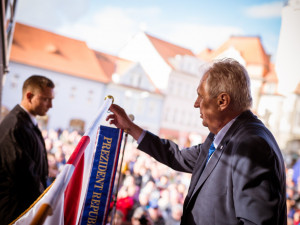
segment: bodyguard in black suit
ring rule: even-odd
[[[118,127],[124,129],[136,139],[139,144],[138,148],[168,166],[179,171],[192,173],[191,183],[185,200],[181,225],[211,225],[215,224],[234,225],[246,224],[251,225],[255,224],[266,225],[283,225],[287,224],[286,211],[285,167],[281,152],[273,136],[263,123],[254,116],[250,110],[252,103],[250,88],[250,80],[245,68],[236,61],[231,59],[225,59],[212,64],[204,74],[197,90],[198,95],[194,107],[199,108],[204,127],[208,127],[210,133],[204,143],[185,149],[180,150],[174,142],[160,138],[147,131],[144,131],[130,120],[123,109],[116,105],[112,105],[110,109],[113,114],[109,115],[106,119]]]
[[[35,75],[27,79],[23,85],[21,105],[16,105],[4,119],[0,125],[0,224],[7,224],[11,222],[16,218],[36,200],[46,187],[46,181],[48,174],[48,168],[47,155],[44,140],[36,122],[35,115],[43,116],[52,107],[53,91],[54,85],[52,81],[45,77]]]

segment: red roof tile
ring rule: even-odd
[[[267,74],[266,73],[264,77],[266,82],[273,82],[278,83],[278,78],[277,74],[275,70],[275,65],[272,63],[270,63],[269,66],[269,70]]]
[[[245,60],[247,64],[261,64],[266,66],[269,65],[269,58],[267,54],[266,54],[262,45],[259,37],[248,37],[232,36],[222,45],[217,49],[216,49],[210,57],[214,58],[221,54],[225,51],[231,47],[235,48],[236,50],[240,52],[241,55]]]
[[[55,71],[62,73],[68,74],[86,79],[88,79],[106,83],[109,80],[99,65],[94,53],[91,49],[89,49],[85,42],[73,39],[40,29],[32,27],[27,25],[16,23],[10,57],[10,60],[16,62],[32,66]]]
[[[99,65],[100,65],[103,70],[105,74],[109,79],[111,82],[112,76],[115,73],[122,74],[128,70],[134,63],[134,62],[115,56],[105,53],[97,51],[94,51],[95,54],[98,60]]]
[[[136,63],[123,58],[122,58],[98,51],[94,51],[101,67],[105,73],[108,78],[112,81],[112,75],[115,73],[122,75],[132,66]],[[147,78],[148,78],[150,83],[152,84],[155,89],[155,91],[153,92],[160,94],[160,92],[156,87],[152,80],[148,74],[146,74]],[[130,86],[132,88],[133,88],[140,89],[135,87]]]
[[[198,54],[197,55],[198,58],[206,61],[210,61],[212,58],[211,54],[212,55],[214,51],[212,49],[208,48],[205,49]]]
[[[169,60],[170,58],[174,58],[177,55],[186,55],[195,56],[193,52],[190,50],[168,42],[162,40],[152,36],[148,34],[145,34],[151,42],[157,51],[162,57],[165,61],[170,67],[174,68],[172,64],[171,64]]]

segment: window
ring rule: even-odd
[[[76,92],[77,88],[74,86],[71,87],[71,92],[69,97],[70,97],[71,100],[74,100],[76,96]]]
[[[137,102],[137,114],[143,114],[144,110],[145,103],[144,99],[139,99]]]
[[[274,83],[267,83],[265,86],[264,91],[265,89],[265,93],[269,94],[273,94],[276,93],[276,84]]]
[[[149,106],[148,113],[149,115],[153,117],[155,114],[156,116],[156,107],[157,109],[156,104],[154,101],[152,101],[147,105]]]
[[[89,90],[88,93],[87,101],[90,105],[93,101],[94,91],[93,90]]]
[[[131,85],[135,87],[139,87],[141,83],[142,78],[141,74],[137,73],[136,73],[132,75],[131,78]]]
[[[70,120],[69,126],[71,130],[75,130],[80,132],[84,132],[85,122],[83,120],[79,119],[74,119]]]
[[[12,89],[16,89],[17,88],[20,81],[19,80],[19,75],[18,74],[14,74],[12,77],[10,85]]]

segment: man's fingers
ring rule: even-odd
[[[109,123],[111,126],[112,124],[116,125],[116,121],[114,120],[110,120]]]
[[[120,105],[113,104],[109,107],[111,108],[109,109],[112,113],[120,115],[126,114],[124,109],[119,106]]]
[[[111,104],[110,109],[109,107],[109,111],[114,112],[115,110],[114,104]]]
[[[111,112],[116,113],[116,111],[121,109],[118,105],[114,104],[111,104],[110,108],[109,109]]]
[[[110,114],[106,117],[106,121],[110,120],[115,118],[116,117],[112,114]]]

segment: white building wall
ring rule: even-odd
[[[116,83],[118,83],[131,86],[133,87],[137,87],[146,91],[155,92],[156,90],[156,88],[150,79],[150,77],[146,74],[144,70],[138,62],[137,64],[135,64],[127,71],[123,74],[115,74],[112,76],[117,76],[119,77],[117,82],[113,82]]]
[[[294,92],[297,86],[300,82],[300,59],[299,55],[300,49],[300,2],[297,0],[289,0],[282,10],[282,20],[279,41],[276,58],[275,69],[278,76],[278,92],[284,96],[284,101],[282,104],[282,113],[280,121],[280,138],[284,139],[282,143],[286,143],[291,140],[300,138],[300,125],[298,122],[300,111],[298,108],[299,95],[297,96]]]
[[[56,129],[60,128],[64,129],[69,128],[69,123],[71,119],[81,119],[88,125],[102,103],[104,98],[104,91],[105,87],[102,83],[55,72],[12,62],[10,64],[10,71],[6,76],[2,93],[2,105],[11,110],[16,104],[20,103],[22,94],[22,86],[24,81],[31,75],[36,74],[45,76],[51,79],[55,84],[55,98],[53,101],[53,108],[49,110],[47,114],[49,117],[48,129]]]
[[[300,2],[297,0],[289,0],[287,5],[283,8],[282,13],[282,20],[278,47],[276,59],[276,71],[278,75],[279,83],[278,89],[280,93],[286,95],[294,91],[300,81],[300,55],[299,57],[300,49]]]
[[[263,95],[260,100],[259,109],[258,107],[257,113],[259,116],[270,130],[274,136],[277,141],[279,146],[284,149],[285,143],[285,138],[281,132],[281,128],[282,124],[286,124],[286,120],[287,118],[285,114],[285,111],[283,107],[285,98],[283,96],[273,95]]]
[[[161,126],[162,128],[176,130],[182,132],[195,133],[204,136],[208,134],[207,128],[203,127],[199,109],[194,108],[194,104],[197,97],[197,88],[200,82],[200,78],[196,76],[178,72],[179,71],[173,71],[170,76],[168,91],[168,95],[166,95]]]
[[[139,62],[145,70],[150,76],[156,87],[160,89],[164,93],[167,88],[169,76],[171,69],[167,63],[164,60],[157,52],[149,40],[144,33],[139,33],[131,40],[128,43],[123,49],[121,49],[118,55],[119,57],[128,59],[132,61]]]

